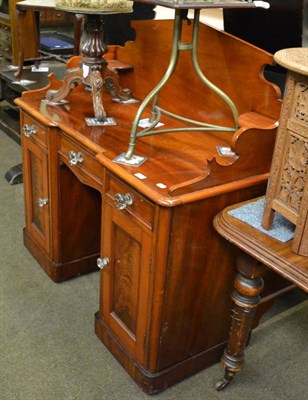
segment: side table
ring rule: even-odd
[[[224,352],[221,362],[225,369],[225,374],[223,379],[217,383],[216,388],[219,391],[225,388],[232,380],[235,374],[241,370],[244,362],[244,349],[247,343],[255,312],[260,300],[260,293],[263,287],[263,277],[269,268],[287,279],[303,291],[308,292],[308,257],[301,256],[293,252],[291,248],[292,240],[282,242],[270,236],[266,233],[231,215],[235,210],[239,210],[242,206],[252,205],[256,199],[245,202],[227,207],[214,218],[214,227],[220,235],[242,250],[236,260],[237,274],[234,285],[234,291],[232,295],[233,305],[231,317],[232,318],[230,332],[227,347]],[[260,227],[263,209],[262,205],[259,221]]]
[[[268,230],[272,225],[275,210],[297,226],[291,248],[295,252],[301,255],[308,256],[308,219],[307,215],[308,203],[308,48],[290,48],[276,52],[274,58],[276,62],[288,70],[285,95],[283,101],[279,125],[266,196],[266,203],[262,222],[262,226]]]
[[[16,3],[16,7],[18,28],[18,37],[20,42],[19,51],[19,59],[18,68],[15,74],[16,79],[19,80],[21,79],[23,69],[24,61],[24,47],[23,43],[24,31],[24,20],[27,13],[30,12],[34,13],[35,26],[34,26],[36,42],[36,46],[39,50],[40,44],[40,33],[39,26],[40,12],[48,10],[55,10],[56,6],[55,0],[27,0]],[[81,32],[82,20],[83,16],[77,13],[75,17],[74,30],[74,55],[79,55],[79,45],[81,36]],[[39,61],[47,58],[37,56],[39,57],[31,59],[31,61]],[[57,58],[57,56],[53,54],[52,58]]]

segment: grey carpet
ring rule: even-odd
[[[0,400],[138,400],[152,398],[141,391],[94,334],[94,315],[98,307],[99,275],[95,273],[59,284],[53,283],[23,246],[22,231],[24,224],[23,185],[9,185],[4,178],[5,171],[21,161],[20,147],[0,131],[0,256]],[[218,364],[176,385],[153,398],[164,400],[219,400],[306,400],[308,356],[307,347],[308,301],[304,301],[272,318],[268,319],[255,330],[246,353],[246,366],[225,391],[217,393],[214,388],[216,382],[222,375],[222,369]]]
[[[229,211],[230,215],[246,223],[256,229],[282,242],[286,242],[290,240],[294,237],[295,225],[277,212],[274,213],[274,220],[271,229],[267,230],[263,228],[261,224],[264,212],[265,198],[263,197],[260,199]]]

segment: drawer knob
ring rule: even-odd
[[[114,195],[114,197],[115,207],[120,210],[121,210],[125,209],[127,205],[132,205],[133,203],[133,198],[131,194],[129,193],[124,194],[118,193]]]
[[[98,268],[102,269],[101,270],[105,268],[105,267],[109,265],[109,261],[110,262],[108,257],[104,257],[106,258],[101,259],[103,258],[98,258],[97,260],[97,264]]]
[[[26,137],[30,137],[34,135],[37,131],[37,129],[35,125],[24,124],[23,127],[23,132]]]
[[[48,199],[46,198],[39,198],[38,201],[39,206],[42,207],[46,206],[48,203]]]
[[[71,150],[69,153],[69,163],[72,165],[76,165],[83,162],[83,156],[81,152],[76,153],[75,151]]]

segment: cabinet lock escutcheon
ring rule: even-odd
[[[69,159],[69,163],[72,165],[76,165],[83,162],[83,156],[81,152],[77,152],[77,154],[75,151],[71,150],[68,155]]]
[[[37,131],[37,127],[33,124],[33,125],[28,124],[24,124],[23,127],[23,132],[26,137],[30,137],[34,135]]]
[[[101,270],[105,268],[105,267],[109,265],[109,261],[110,262],[108,257],[104,257],[106,258],[98,258],[97,260],[97,264],[98,268],[102,269]]]
[[[39,206],[42,207],[46,206],[48,203],[48,199],[46,198],[39,198],[38,201]]]
[[[118,193],[117,192],[114,196],[114,200],[115,206],[117,209],[121,210],[125,209],[127,205],[132,205],[133,203],[133,198],[131,194],[129,193],[124,194]]]

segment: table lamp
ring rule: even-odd
[[[85,20],[84,27],[84,40],[80,52],[83,57],[81,64],[76,68],[68,69],[64,77],[63,84],[59,90],[49,90],[46,94],[46,102],[50,104],[60,104],[68,102],[65,99],[74,87],[81,83],[91,87],[94,112],[94,118],[86,118],[87,125],[115,125],[116,123],[112,117],[108,117],[104,108],[102,98],[102,91],[104,84],[109,90],[114,100],[118,102],[133,102],[138,100],[133,99],[129,89],[122,89],[118,82],[118,75],[116,71],[108,68],[108,63],[103,57],[107,50],[104,40],[103,23],[103,15],[129,13],[133,12],[133,2],[128,0],[90,0],[86,1],[76,0],[56,0],[55,4],[56,9],[67,12],[84,15]]]

